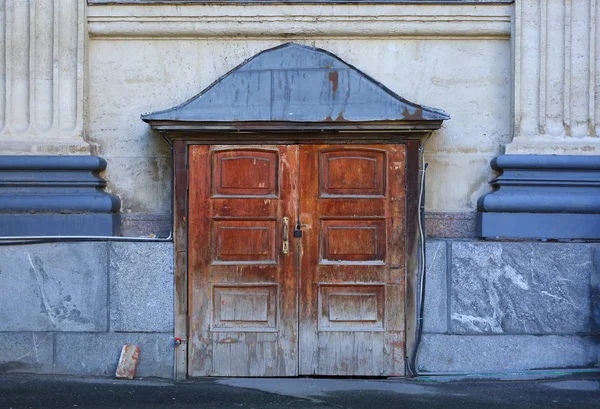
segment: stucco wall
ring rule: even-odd
[[[161,5],[115,6],[90,5],[88,11],[89,41],[88,45],[87,138],[97,146],[97,153],[108,161],[109,190],[122,198],[124,213],[168,213],[170,209],[170,165],[168,145],[138,118],[140,114],[171,107],[192,97],[221,76],[258,52],[285,42],[292,41],[326,49],[375,78],[395,92],[414,102],[445,109],[453,116],[426,143],[426,160],[430,163],[427,182],[427,210],[435,212],[462,212],[475,210],[476,199],[487,191],[492,172],[489,162],[509,140],[511,117],[510,4],[471,5],[308,6],[214,6],[182,5],[178,7]]]

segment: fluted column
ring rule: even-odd
[[[506,153],[523,154],[600,154],[600,0],[516,0],[515,5],[514,38],[514,139],[506,148]]]
[[[0,0],[0,154],[90,154],[90,148],[83,136],[83,90],[84,32],[85,0]]]

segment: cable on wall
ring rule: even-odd
[[[424,305],[426,272],[426,265],[424,217],[425,207],[425,182],[426,170],[428,165],[425,161],[424,154],[424,145],[427,138],[420,146],[420,156],[421,164],[420,169],[418,213],[419,251],[418,257],[419,267],[417,274],[417,279],[418,287],[416,305],[417,303],[416,331],[414,347],[407,364],[407,368],[409,375],[415,377],[419,375],[417,363],[421,343],[423,328]]]

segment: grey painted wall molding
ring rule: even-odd
[[[600,239],[600,156],[550,155],[500,155],[491,162],[492,169],[502,173],[490,182],[496,190],[481,197],[478,202],[478,235],[487,238],[530,238],[553,239]]]
[[[69,235],[95,235],[100,236],[117,235],[119,231],[119,219],[120,199],[116,196],[103,192],[107,182],[98,174],[105,169],[107,164],[104,159],[93,156],[0,156],[0,236]]]

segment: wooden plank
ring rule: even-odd
[[[404,173],[405,169],[405,145],[369,145],[345,146],[301,146],[300,179],[301,192],[300,207],[302,222],[305,227],[302,242],[300,289],[300,374],[347,376],[357,375],[370,376],[395,375],[401,372],[395,364],[386,364],[386,360],[393,360],[403,347],[404,271],[402,251],[405,239],[403,226],[405,209]],[[338,235],[336,229],[346,229]],[[405,362],[401,352],[400,362]]]
[[[405,372],[405,351],[404,332],[389,331],[385,333],[383,342],[384,344],[384,354],[385,358],[384,363],[385,363],[384,372],[387,376],[404,376]]]
[[[325,334],[319,338],[317,327],[318,318],[317,303],[319,277],[316,270],[316,260],[318,260],[320,227],[318,217],[317,201],[309,198],[316,198],[318,194],[318,151],[311,146],[300,146],[300,178],[299,182],[300,190],[300,217],[303,233],[301,240],[302,252],[300,263],[299,292],[300,305],[299,316],[299,374],[304,375],[313,375],[322,373],[323,369],[320,365],[320,357],[324,355],[329,337],[333,337],[333,333]]]
[[[190,209],[189,246],[190,308],[193,333],[204,337],[193,337],[190,347],[190,370],[197,376],[295,376],[297,372],[297,272],[296,255],[282,253],[283,217],[296,220],[298,147],[274,146],[211,146],[197,145],[190,148]],[[291,239],[294,222],[288,227]]]
[[[182,341],[175,349],[175,380],[185,380],[187,376],[188,309],[188,280],[187,257],[187,167],[187,144],[182,141],[175,141],[173,148],[173,186],[174,204],[173,215],[174,263],[174,337]]]
[[[390,200],[386,202],[389,207],[388,212],[391,218],[389,225],[389,229],[390,238],[389,242],[390,260],[390,273],[389,282],[396,283],[401,283],[404,281],[405,269],[404,261],[405,257],[406,191],[405,187],[406,185],[405,175],[406,169],[406,145],[390,145],[389,150],[389,163],[388,167],[389,191]]]

